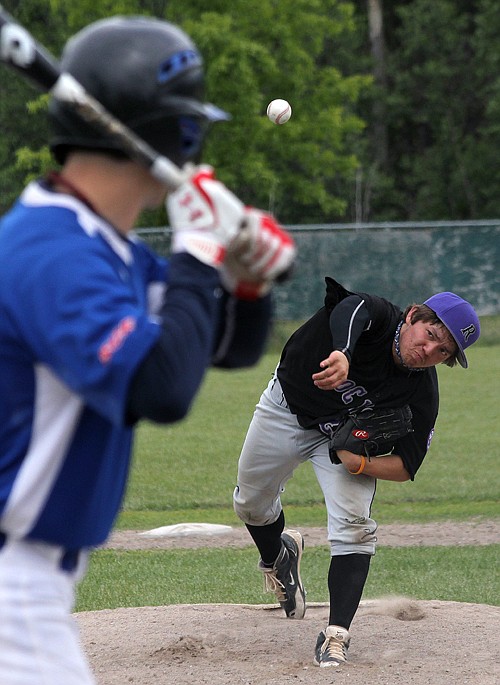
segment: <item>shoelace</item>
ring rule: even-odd
[[[340,641],[333,637],[327,637],[321,648],[322,653],[326,653],[327,657],[339,661],[346,661],[346,648],[344,643]]]
[[[266,592],[273,592],[279,602],[286,601],[285,588],[283,584],[277,577],[274,568],[268,571],[264,571],[264,588]]]

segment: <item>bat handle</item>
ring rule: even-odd
[[[289,268],[276,277],[275,282],[279,284],[285,282],[289,280],[293,277],[295,271],[296,265],[294,261]]]
[[[166,157],[158,155],[150,167],[150,173],[158,180],[173,190],[177,189],[188,177],[186,173],[180,169],[170,160]]]

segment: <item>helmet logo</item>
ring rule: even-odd
[[[474,334],[476,330],[476,328],[474,324],[470,324],[470,325],[460,330],[463,336],[465,341],[467,341],[468,340],[470,336]]]
[[[187,49],[174,54],[159,66],[157,79],[159,83],[164,84],[171,80],[184,71],[193,67],[201,67],[203,63],[201,57],[197,51],[193,49]]]

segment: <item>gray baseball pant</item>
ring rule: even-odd
[[[235,512],[244,523],[256,526],[265,526],[276,521],[282,509],[281,496],[285,489],[285,485],[299,465],[307,461],[311,462],[323,493],[327,511],[328,539],[330,543],[332,556],[359,553],[375,554],[377,523],[369,516],[376,486],[376,479],[362,474],[357,476],[350,474],[342,464],[334,465],[329,458],[328,438],[317,429],[303,429],[289,409],[283,394],[279,381],[274,375],[258,402],[243,445],[239,460],[237,482],[233,498]]]

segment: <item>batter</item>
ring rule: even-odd
[[[192,166],[184,183],[166,198],[167,188],[121,150],[112,134],[93,129],[62,102],[50,101],[51,149],[61,169],[29,185],[0,225],[0,685],[90,685],[94,683],[71,618],[75,585],[85,571],[89,551],[105,542],[122,502],[130,464],[134,427],[141,418],[167,424],[185,417],[209,366],[240,367],[254,364],[263,352],[272,314],[270,294],[275,266],[288,270],[293,254],[291,239],[270,215],[249,209],[214,177],[213,170]],[[121,17],[97,22],[70,39],[61,66],[79,80],[87,90],[159,152],[180,167],[198,160],[207,126],[225,114],[203,100],[203,60],[189,37],[173,24],[149,18]],[[132,229],[142,211],[161,206],[166,201],[173,234],[171,258],[163,259],[138,240]],[[241,232],[243,219],[248,218],[243,244],[232,257],[233,272],[224,258]],[[250,284],[238,279],[255,267]]]

